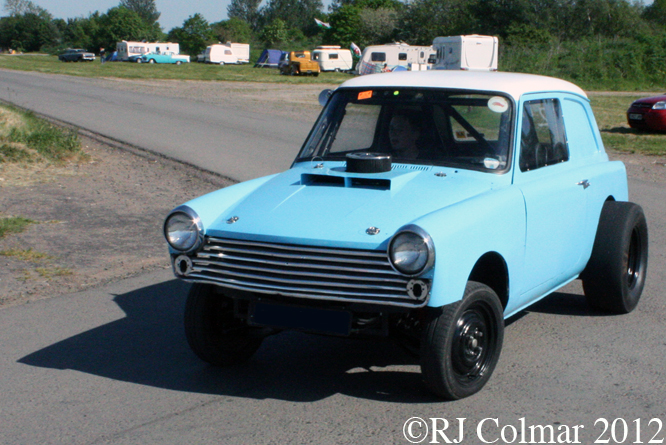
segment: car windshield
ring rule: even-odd
[[[324,160],[344,160],[347,153],[362,152],[390,154],[394,162],[430,165],[440,165],[497,172],[506,170],[508,166],[510,141],[512,132],[513,105],[511,100],[499,94],[485,94],[477,92],[411,88],[377,88],[373,89],[342,89],[335,92],[322,112],[299,154],[296,162],[320,158]]]

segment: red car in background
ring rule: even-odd
[[[633,102],[627,112],[627,118],[629,127],[641,130],[666,131],[666,94],[663,95],[639,99]]]

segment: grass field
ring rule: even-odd
[[[161,79],[215,81],[261,82],[293,84],[315,83],[330,84],[338,84],[352,77],[350,74],[336,73],[322,73],[318,76],[281,76],[276,69],[262,68],[254,68],[252,64],[233,66],[227,65],[223,66],[195,63],[179,65],[157,65],[115,62],[102,64],[98,61],[82,63],[67,63],[58,61],[57,56],[37,55],[0,55],[0,68],[88,77],[105,77],[135,79]],[[634,152],[651,155],[666,155],[666,133],[656,134],[637,132],[629,128],[626,121],[626,111],[633,100],[650,95],[662,94],[661,90],[649,93],[621,92],[588,92],[606,148],[624,152]]]
[[[330,72],[322,73],[318,76],[288,76],[280,75],[277,69],[263,68],[254,68],[253,64],[233,65],[218,65],[198,63],[186,63],[181,65],[161,64],[144,64],[117,62],[100,63],[99,59],[93,62],[60,62],[56,56],[40,55],[0,55],[0,68],[56,74],[62,74],[86,77],[114,77],[130,79],[161,79],[215,81],[274,82],[290,84],[309,83],[340,83],[350,78],[350,74]]]

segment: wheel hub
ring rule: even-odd
[[[461,378],[466,379],[473,379],[482,374],[488,350],[487,326],[483,316],[475,311],[468,311],[461,316],[458,321],[454,338],[454,343],[452,351],[452,362],[454,368]]]

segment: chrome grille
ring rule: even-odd
[[[343,249],[294,245],[214,238],[208,238],[204,247],[192,260],[192,268],[184,278],[200,281],[211,282],[224,287],[260,293],[327,300],[389,304],[397,306],[420,307],[426,303],[427,295],[419,299],[408,296],[407,287],[410,280],[395,271],[390,265],[386,252],[369,250]]]

